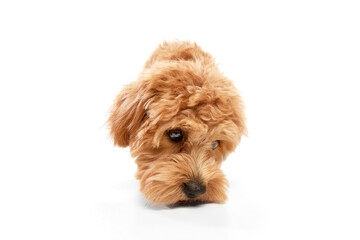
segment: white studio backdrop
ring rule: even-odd
[[[0,239],[229,239],[360,239],[360,174],[360,115],[359,111],[360,95],[360,3],[356,1],[80,1],[13,1],[0,1]],[[109,107],[123,85],[135,80],[146,60],[160,42],[174,39],[194,41],[215,57],[221,69],[235,84],[245,100],[249,134],[223,164],[230,183],[228,203],[175,208],[147,203],[138,191],[139,186],[134,176],[136,167],[128,149],[114,148],[104,124]]]

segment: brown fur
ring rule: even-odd
[[[140,180],[140,190],[149,201],[156,203],[174,204],[180,201],[225,202],[228,183],[220,167],[222,162],[230,152],[234,151],[242,136],[246,131],[242,100],[231,81],[220,72],[211,55],[203,51],[195,44],[187,42],[166,42],[158,47],[147,62],[137,81],[125,86],[117,97],[111,110],[108,122],[115,145],[122,147],[130,146],[131,154],[136,160],[138,168],[136,177]],[[191,180],[201,180],[206,186],[206,193],[194,199],[188,199],[183,192],[183,183]],[[180,143],[171,142],[167,136],[167,132],[172,129],[182,129],[184,133],[184,141]],[[220,140],[220,144],[214,151],[211,147],[211,143],[216,140]]]

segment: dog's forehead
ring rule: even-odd
[[[173,94],[167,93],[169,94],[159,94],[155,96],[150,100],[148,102],[146,111],[152,123],[160,126],[165,124],[169,125],[173,128],[178,127],[174,125],[182,126],[193,131],[206,132],[210,129],[215,127],[225,120],[231,119],[233,116],[233,112],[231,100],[228,96],[221,95],[214,89],[210,90],[197,87],[189,87],[190,91],[186,93],[180,92]]]
[[[191,133],[199,135],[212,135],[216,134],[221,131],[222,128],[229,128],[230,122],[232,122],[227,115],[215,106],[208,104],[207,105],[197,106],[199,107],[188,108],[180,111],[176,114],[167,122],[163,121],[159,126],[165,126],[166,129],[174,129],[178,128],[183,130],[187,132],[188,134]]]
[[[165,91],[154,91],[149,100],[147,100],[146,108],[153,117],[160,117],[165,120],[169,120],[177,116],[188,117],[195,116],[199,119],[206,121],[214,120],[215,121],[224,117],[231,115],[233,111],[231,102],[232,96],[221,88],[212,88],[204,86],[203,87],[195,86],[187,86],[183,88],[168,89]]]

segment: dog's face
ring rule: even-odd
[[[160,61],[145,69],[140,76],[138,81],[126,86],[116,99],[109,120],[112,135],[116,144],[122,147],[130,146],[132,156],[136,158],[136,162],[138,166],[137,177],[140,181],[140,190],[149,201],[157,203],[173,204],[179,202],[195,201],[206,202],[222,202],[226,200],[227,181],[220,167],[222,162],[230,152],[234,150],[245,130],[242,102],[232,83],[220,73],[215,65],[204,66],[195,62],[164,62]]]

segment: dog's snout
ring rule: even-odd
[[[183,184],[184,186],[183,190],[187,197],[192,198],[198,197],[206,192],[206,186],[204,185],[200,182],[191,181]]]

